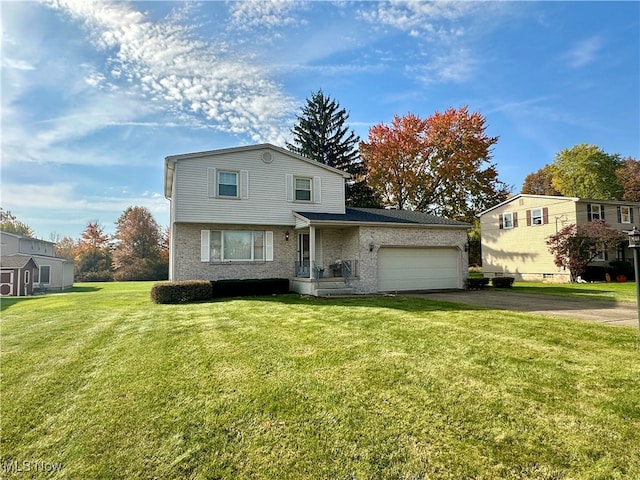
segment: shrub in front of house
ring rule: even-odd
[[[498,288],[511,288],[514,282],[514,277],[495,277],[491,279],[492,286]]]
[[[166,282],[154,284],[150,293],[152,302],[159,304],[172,304],[208,300],[212,298],[212,287],[211,282],[205,280],[201,281]]]
[[[280,294],[284,294],[289,293],[289,280],[285,278],[271,278],[269,279],[259,279],[227,280],[212,281],[212,297],[216,298],[246,296],[254,296]]]
[[[472,290],[476,290],[483,289],[488,285],[490,280],[489,278],[483,278],[467,278],[465,283],[466,287],[466,289]]]

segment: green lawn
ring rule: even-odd
[[[511,290],[515,292],[553,295],[587,300],[610,301],[614,301],[626,303],[635,303],[637,296],[635,282],[620,282],[575,284],[560,284],[536,282],[516,282]]]
[[[156,305],[149,302],[150,283],[78,284],[71,293],[20,299],[2,299],[1,338],[1,478],[100,478],[409,479],[444,478],[581,479],[640,478],[640,347],[636,329],[468,307],[413,298],[387,297],[320,300],[293,295],[230,300],[184,305]]]

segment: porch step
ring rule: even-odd
[[[344,280],[324,279],[320,279],[316,288],[316,295],[319,296],[324,297],[340,295],[349,295],[353,294],[353,289],[347,285]]]

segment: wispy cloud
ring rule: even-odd
[[[153,194],[147,192],[134,196],[124,193],[108,195],[98,194],[94,196],[78,193],[78,185],[70,182],[58,182],[45,185],[29,183],[15,183],[3,185],[3,208],[10,211],[19,216],[23,210],[30,210],[41,213],[29,216],[29,221],[42,226],[49,226],[51,232],[65,225],[78,225],[78,236],[89,221],[102,220],[108,232],[113,233],[114,227],[111,221],[119,216],[131,205],[147,207],[161,223],[166,224],[169,206],[167,200],[157,193]],[[48,199],[44,203],[41,199]],[[103,221],[110,218],[109,222]]]
[[[286,133],[284,126],[294,107],[291,99],[285,96],[264,70],[227,55],[225,44],[207,43],[195,38],[191,28],[175,22],[176,14],[163,22],[153,22],[144,14],[123,3],[96,3],[83,0],[55,0],[47,4],[82,23],[95,47],[111,55],[109,68],[102,72],[105,82],[112,84],[122,83],[137,86],[146,98],[165,105],[178,114],[200,117],[212,128],[225,132],[248,136],[254,141],[268,141],[283,145]],[[94,77],[90,81],[101,80]]]
[[[594,62],[598,59],[599,54],[603,47],[603,42],[601,38],[597,36],[582,40],[576,44],[569,50],[562,55],[562,57],[570,67],[575,69],[584,67]]]

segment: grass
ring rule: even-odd
[[[472,478],[591,479],[640,478],[640,385],[639,346],[636,330],[456,305],[413,298],[387,297],[320,300],[294,295],[240,299],[183,305],[154,305],[149,302],[150,283],[78,284],[71,293],[20,299],[2,299],[1,340],[1,434],[2,478],[42,478],[37,465],[58,466],[46,475],[51,478],[221,478],[289,479],[346,478],[371,479]],[[27,464],[30,471],[16,471]]]
[[[511,290],[515,292],[541,294],[559,296],[584,300],[611,301],[626,303],[635,303],[637,298],[635,282],[619,282],[576,284],[560,284],[536,282],[516,282]]]

